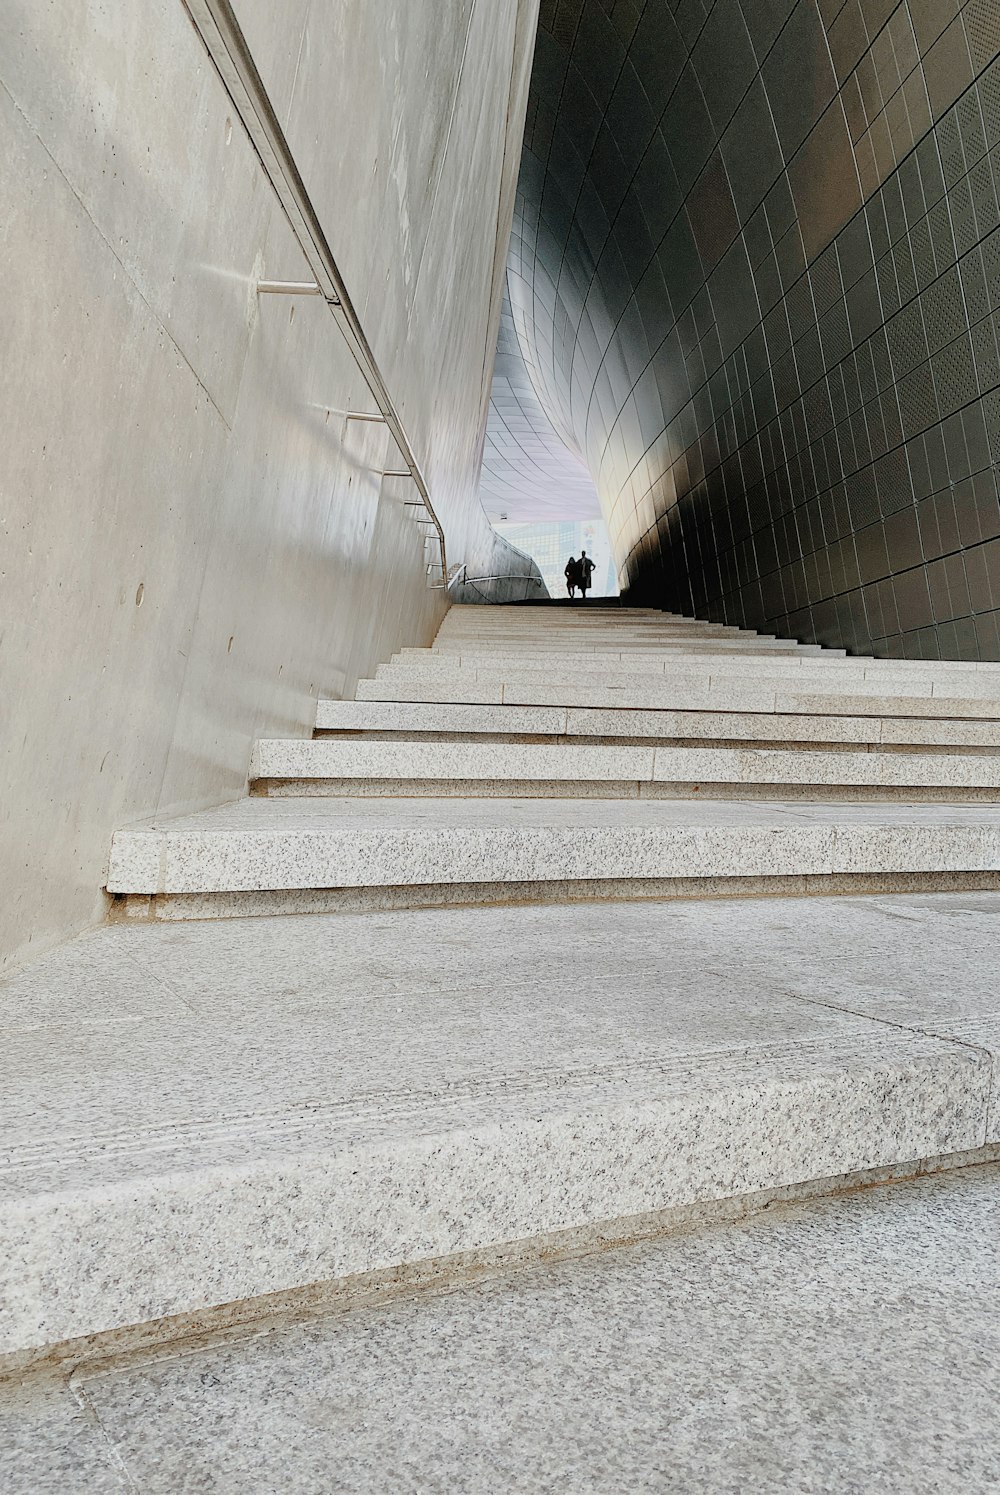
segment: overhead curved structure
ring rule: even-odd
[[[491,521],[534,522],[595,519],[602,515],[595,484],[583,459],[569,448],[553,427],[535,391],[518,342],[509,296],[504,298],[493,378],[480,483],[480,498]]]
[[[585,459],[598,489],[629,599],[880,654],[1000,659],[1000,508],[994,464],[1000,457],[1000,366],[995,315],[1000,307],[1000,67],[1000,6],[988,0],[543,0],[508,278],[513,318],[530,382],[555,431]]]

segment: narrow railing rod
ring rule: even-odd
[[[314,282],[302,282],[265,280],[257,283],[257,294],[278,294],[300,296],[318,296],[323,294],[319,285]]]
[[[464,584],[471,584],[481,582],[520,580],[533,585],[544,585],[544,579],[523,573],[511,573],[474,577],[461,576],[457,578]]]
[[[201,39],[268,178],[318,286],[342,332],[435,527],[440,548],[442,575],[448,576],[445,533],[433,507],[423,474],[337,265],[330,246],[229,0],[181,0]]]
[[[487,597],[475,583],[480,582],[511,581],[520,581],[525,584],[526,594],[528,586],[535,585],[546,585],[542,578],[521,573],[499,574],[477,577],[468,577],[465,573],[465,565],[457,569],[455,577],[447,584],[449,588],[457,581],[464,585],[469,585],[483,597]],[[442,589],[443,583],[438,585],[437,589]]]

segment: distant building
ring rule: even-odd
[[[605,524],[601,520],[498,523],[495,528],[506,540],[532,556],[540,569],[550,593],[555,597],[566,595],[564,568],[569,556],[579,557],[582,548],[595,562],[597,568],[593,575],[592,595],[617,596],[619,591],[613,558]]]

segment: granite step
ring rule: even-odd
[[[467,658],[496,659],[529,668],[539,659],[556,662],[579,661],[589,667],[634,659],[644,666],[659,658],[665,671],[688,670],[692,671],[744,670],[744,657],[723,648],[709,656],[665,651],[653,646],[619,648],[614,643],[569,645],[563,649],[511,649],[489,640],[467,646],[439,647],[436,641],[427,649],[401,649],[391,658],[414,663],[426,658],[433,662],[456,661]],[[1000,665],[962,659],[935,662],[928,659],[872,659],[862,655],[845,655],[842,650],[827,649],[822,656],[793,653],[789,655],[760,655],[753,663],[753,671],[776,675],[803,674],[834,679],[850,679],[855,676],[882,677],[887,680],[976,680],[992,687],[1000,698]]]
[[[0,1354],[24,1355],[89,1335],[189,1332],[310,1292],[430,1273],[440,1282],[500,1258],[625,1237],[716,1202],[743,1208],[772,1194],[952,1165],[1000,1145],[993,1091],[998,1018],[994,933],[1000,908],[1000,805],[980,801],[999,787],[1000,687],[994,670],[915,667],[794,652],[669,649],[635,625],[614,650],[619,610],[586,610],[586,623],[517,637],[507,618],[548,619],[545,611],[452,608],[437,649],[399,658],[348,703],[321,702],[316,725],[338,737],[259,743],[252,770],[260,793],[230,805],[120,830],[112,843],[107,884],[117,922],[96,937],[42,959],[0,992],[6,1070],[0,1090]]]
[[[327,1489],[334,1469],[338,1495],[372,1495],[391,1456],[394,1495],[418,1492],[658,1492],[662,1495],[722,1493],[972,1495],[1000,1484],[1000,1326],[982,1286],[994,1278],[1000,1202],[1000,1167],[993,1164],[862,1188],[842,1187],[832,1198],[771,1196],[767,1207],[692,1210],[684,1229],[595,1252],[549,1252],[545,1259],[448,1282],[449,1291],[401,1292],[391,1282],[334,1294],[297,1317],[276,1312],[251,1327],[111,1358],[57,1382],[12,1389],[0,1407],[24,1429],[0,1456],[0,1484],[12,1492],[69,1492],[67,1461],[87,1495],[119,1489],[118,1468],[142,1495],[178,1495],[195,1469],[202,1489],[218,1495],[270,1490],[296,1495]]]
[[[738,639],[773,639],[775,635],[713,625],[665,624],[648,623],[629,626],[593,621],[584,626],[545,626],[530,628],[520,628],[491,621],[477,625],[452,624],[447,617],[439,630],[438,638],[442,641],[458,638],[493,637],[529,641],[564,640],[608,637],[644,640],[660,638],[667,639],[688,638],[709,640]]]
[[[481,626],[514,629],[538,630],[568,628],[582,628],[599,625],[611,628],[624,628],[650,626],[688,628],[692,630],[711,630],[726,629],[730,631],[753,632],[739,624],[685,617],[674,613],[653,611],[643,612],[637,609],[609,609],[596,606],[568,606],[555,613],[537,614],[525,613],[516,608],[491,607],[491,618],[476,617],[470,607],[459,605],[445,620],[443,625],[449,628]]]
[[[625,739],[744,741],[966,747],[982,749],[1000,749],[1000,720],[869,716],[811,715],[700,710],[661,710],[638,708],[588,708],[322,699],[317,703],[316,728],[318,734],[345,733],[395,737],[430,733],[455,742],[474,735],[498,741],[584,737],[609,742]]]
[[[4,1082],[0,1089],[0,1351],[10,1367],[62,1344],[71,1362],[107,1351],[100,1336],[134,1331],[147,1344],[228,1324],[355,1284],[449,1281],[499,1259],[517,1261],[653,1232],[722,1200],[746,1211],[778,1190],[807,1192],[981,1157],[1000,1135],[989,1101],[998,1041],[994,945],[1000,897],[814,901],[807,906],[777,902],[454,910],[217,924],[113,926],[47,955],[0,987]]]
[[[689,626],[693,628],[708,628],[732,626],[651,609],[632,609],[610,608],[595,604],[584,606],[565,606],[557,610],[541,613],[527,612],[515,606],[491,605],[489,619],[476,615],[475,605],[458,605],[452,608],[442,625],[451,628],[466,626],[503,627],[546,630],[567,627],[605,626],[610,628],[640,626],[648,624],[663,626]]]
[[[400,671],[392,675],[358,682],[355,699],[362,701],[674,710],[711,710],[735,712],[849,716],[946,718],[1000,720],[1000,698],[992,685],[987,693],[970,692],[965,681],[957,685],[936,681],[923,682],[864,680],[839,682],[826,678],[773,680],[753,670],[753,679],[737,675],[665,676],[662,682],[647,675],[621,675],[614,680],[586,675],[488,675],[484,672],[449,673],[443,677]]]
[[[198,910],[202,894],[223,913],[255,912],[261,902],[234,895],[263,893],[289,895],[280,907],[313,906],[290,895],[306,890],[431,889],[429,896],[456,901],[491,890],[491,897],[517,897],[519,887],[559,896],[641,896],[682,887],[710,894],[721,883],[757,894],[781,887],[771,879],[839,879],[838,886],[865,888],[865,879],[921,876],[978,877],[987,887],[1000,871],[1000,808],[987,804],[828,803],[803,801],[679,799],[256,797],[195,814],[119,831],[113,839],[107,885],[109,892],[143,900],[195,895],[187,910]]]
[[[588,653],[661,650],[667,653],[686,652],[729,652],[740,654],[748,650],[763,653],[776,653],[781,657],[787,652],[825,657],[842,657],[842,651],[823,650],[817,645],[804,645],[785,640],[762,640],[750,638],[691,638],[687,636],[662,637],[655,635],[640,637],[621,636],[601,629],[590,635],[560,638],[549,635],[536,639],[523,639],[515,636],[496,634],[439,636],[430,647],[433,653],[471,652],[496,649],[521,655],[532,651],[561,653],[582,651]]]
[[[603,627],[610,629],[640,629],[645,627],[680,628],[697,631],[755,632],[736,625],[682,617],[676,614],[593,607],[568,607],[555,614],[549,613],[542,616],[524,613],[515,608],[490,607],[490,618],[476,617],[470,608],[460,605],[450,612],[441,625],[445,629],[478,628],[534,632]]]
[[[681,637],[674,640],[666,639],[635,641],[650,645],[655,644],[657,650],[666,656],[690,654],[714,656],[720,654],[738,656],[815,657],[826,653],[819,645],[803,645],[791,641],[752,638],[698,639]],[[479,651],[487,649],[502,654],[510,641],[486,636],[478,644]],[[553,651],[554,640],[546,639],[537,643],[538,652],[570,652],[575,641],[567,640],[565,651]],[[470,640],[446,640],[451,652],[473,652]],[[617,653],[629,649],[629,641],[607,640]],[[536,645],[528,643],[517,652],[521,655],[529,653]],[[430,650],[432,656],[445,654],[445,648]]]
[[[730,638],[773,638],[775,635],[759,634],[739,629],[708,625],[701,627],[684,624],[628,627],[597,624],[590,627],[549,627],[529,629],[503,626],[450,626],[446,618],[438,633],[436,640],[443,643],[455,639],[465,639],[494,637],[528,643],[555,640],[559,642],[576,639],[624,638],[641,642],[658,639],[672,640],[682,638],[693,638],[709,640],[722,640]]]
[[[680,653],[672,654],[659,650],[548,651],[536,650],[509,652],[500,648],[479,648],[461,651],[416,650],[399,652],[376,667],[382,675],[431,673],[437,678],[452,672],[462,679],[469,671],[500,676],[530,677],[558,670],[568,678],[619,679],[634,675],[662,674],[672,679],[746,679],[746,659],[727,650],[714,655]],[[1000,669],[991,665],[920,665],[915,663],[840,657],[824,659],[800,655],[756,656],[753,665],[754,678],[824,685],[837,690],[856,683],[878,685],[888,690],[922,686],[927,692],[954,694],[960,690],[1000,698]]]
[[[920,753],[886,750],[865,752],[750,748],[649,746],[557,743],[540,744],[423,742],[406,738],[396,741],[262,740],[257,743],[250,771],[251,780],[268,783],[270,793],[351,792],[344,781],[369,794],[375,785],[388,794],[478,793],[487,791],[517,796],[529,782],[556,794],[587,791],[600,784],[650,788],[720,786],[737,793],[743,788],[801,786],[829,791],[874,788],[890,791],[935,790],[939,799],[968,799],[971,790],[1000,794],[1000,754]]]
[[[485,652],[449,655],[429,652],[421,658],[411,657],[382,662],[383,675],[430,675],[439,680],[451,674],[461,681],[474,677],[531,681],[556,674],[559,678],[580,682],[591,680],[602,687],[637,677],[661,676],[671,684],[747,683],[747,662],[730,656],[665,658],[660,653],[616,652],[541,657],[535,654],[518,657]],[[830,660],[820,665],[809,659],[755,657],[749,677],[768,684],[836,693],[857,689],[880,690],[886,693],[953,697],[980,696],[1000,701],[1000,674],[981,669],[925,671],[881,668],[881,661]]]

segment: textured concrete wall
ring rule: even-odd
[[[243,792],[253,736],[310,731],[316,695],[342,692],[401,644],[428,642],[446,605],[425,579],[425,530],[400,500],[413,491],[378,474],[400,463],[380,425],[347,424],[333,411],[375,408],[321,300],[255,296],[258,278],[305,279],[301,256],[180,0],[11,0],[0,9],[0,248],[5,273],[0,315],[4,426],[0,449],[0,699],[3,711],[0,888],[0,959],[22,956],[100,917],[105,860],[113,828],[141,818],[220,802]],[[450,562],[495,572],[495,542],[475,495],[538,0],[378,0],[330,5],[304,0],[239,0],[238,14],[446,524]],[[504,571],[525,564],[501,545]]]
[[[595,474],[629,595],[704,616],[887,655],[1000,659],[1000,521],[995,464],[1000,457],[1000,377],[996,317],[1000,307],[1000,3],[989,0],[543,0],[509,276],[515,323],[532,379],[553,422]]]

